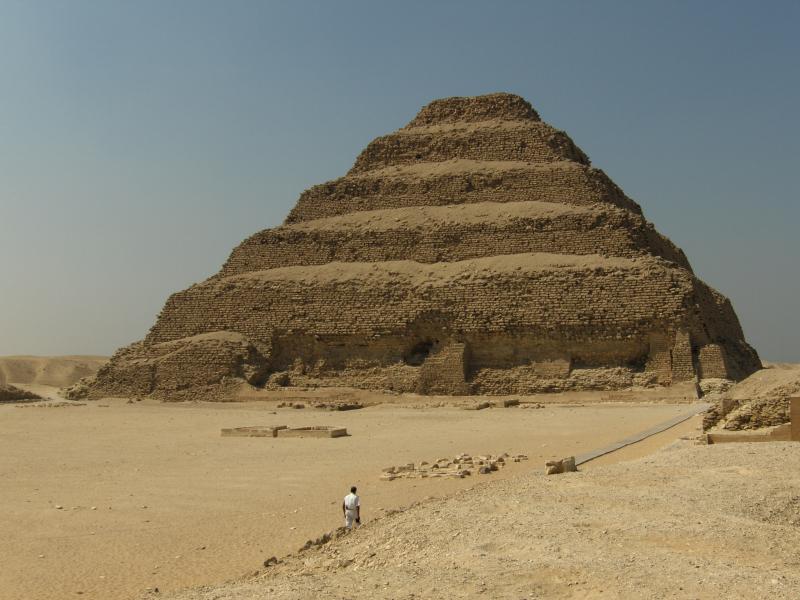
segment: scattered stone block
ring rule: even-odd
[[[465,410],[483,410],[492,407],[492,403],[483,401],[485,402],[479,402],[461,407]]]
[[[419,464],[409,463],[404,465],[382,468],[381,480],[389,481],[399,478],[411,478],[450,477],[463,478],[470,475],[475,470],[481,474],[488,474],[504,467],[510,459],[516,462],[527,460],[527,456],[521,454],[512,456],[507,453],[496,455],[483,455],[473,456],[463,453],[450,460],[442,457],[432,464],[422,460]]]
[[[565,473],[566,472],[576,472],[577,468],[575,462],[574,455],[563,459],[547,461],[546,466],[546,474],[548,475]]]

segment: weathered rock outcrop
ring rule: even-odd
[[[640,207],[598,169],[565,133],[547,125],[524,99],[508,93],[470,98],[450,98],[429,103],[406,127],[370,142],[347,175],[304,192],[283,226],[257,233],[238,245],[218,274],[171,297],[145,340],[120,350],[83,391],[89,394],[225,397],[237,384],[342,385],[433,394],[506,393],[669,384],[702,376],[738,379],[761,367],[755,351],[748,346],[730,302],[695,277],[683,252],[646,222]]]

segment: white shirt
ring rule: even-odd
[[[360,499],[358,495],[351,493],[344,497],[344,505],[346,509],[352,511],[356,510],[356,508],[360,506]]]

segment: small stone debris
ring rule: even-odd
[[[468,454],[461,454],[453,458],[440,458],[431,464],[424,460],[418,464],[410,463],[403,465],[386,467],[382,469],[381,480],[390,481],[397,479],[430,478],[444,477],[463,478],[471,475],[473,471],[483,474],[488,474],[505,466],[509,462],[520,462],[529,458],[524,454],[510,455],[506,452],[498,455],[488,455],[472,456]]]
[[[526,409],[541,409],[545,408],[545,405],[541,403],[535,402],[537,403],[526,403],[521,405],[521,408]]]
[[[577,472],[574,455],[560,460],[551,460],[546,463],[546,475],[559,474],[569,472]]]
[[[65,402],[48,402],[34,403],[16,404],[14,408],[58,408],[73,407],[86,406],[86,403],[70,401]]]
[[[298,403],[286,402],[280,402],[277,406],[277,408],[286,408],[299,409],[303,409],[305,408],[305,404],[297,402]]]
[[[516,407],[520,405],[520,400],[518,399],[504,399],[503,402],[503,407],[507,408],[512,407]]]
[[[475,404],[462,407],[466,410],[482,410],[490,408],[494,406],[492,402],[480,402]]]
[[[332,531],[325,533],[313,540],[309,540],[297,551],[301,553],[306,551],[312,548],[321,546],[326,544],[332,540],[347,534],[348,530],[344,527],[340,527]]]
[[[321,402],[314,402],[310,405],[316,409],[332,411],[343,411],[356,410],[364,408],[363,404],[359,402],[348,402],[326,401]]]
[[[266,567],[271,567],[271,566],[279,564],[279,560],[276,556],[272,556],[263,562],[263,566]]]

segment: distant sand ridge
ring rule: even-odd
[[[684,253],[646,221],[639,206],[590,161],[565,133],[545,124],[527,101],[510,93],[438,100],[424,107],[406,127],[370,142],[346,176],[305,191],[283,226],[257,233],[237,246],[218,274],[170,297],[146,339],[119,350],[95,378],[70,391],[71,397],[106,395],[230,399],[246,387],[343,386],[425,394],[514,394],[669,385],[711,378],[740,380],[761,367],[757,353],[747,344],[730,301],[695,277]]]
[[[29,384],[62,387],[72,385],[82,378],[96,373],[99,368],[108,361],[108,357],[94,356],[58,356],[52,357],[19,355],[21,356],[0,356],[0,383]]]

